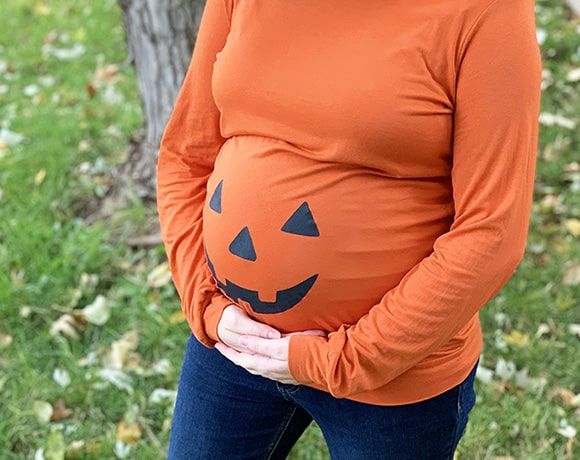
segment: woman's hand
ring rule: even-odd
[[[251,373],[284,383],[298,384],[290,374],[288,366],[288,358],[289,336],[297,334],[312,335],[327,335],[323,330],[308,330],[283,334],[271,327],[248,317],[244,310],[235,305],[231,305],[225,309],[218,325],[218,335],[222,341],[216,343],[215,348],[233,363],[243,367]]]
[[[219,338],[223,343],[240,351],[250,351],[240,343],[240,338],[245,335],[267,338],[281,338],[281,333],[274,328],[250,318],[242,308],[234,304],[232,304],[225,308],[218,324],[217,333]]]

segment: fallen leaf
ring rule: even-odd
[[[476,378],[480,381],[486,384],[488,384],[492,383],[493,379],[493,370],[486,367],[480,364],[477,369],[476,372]]]
[[[72,60],[77,58],[81,56],[86,50],[85,46],[79,43],[77,43],[71,48],[66,49],[53,47],[50,43],[47,43],[42,46],[42,55],[45,59],[49,56],[53,56],[60,60]]]
[[[21,143],[24,139],[24,135],[11,131],[5,127],[0,128],[0,138],[2,142],[8,145],[13,145]]]
[[[577,430],[571,425],[570,425],[566,419],[562,419],[561,418],[559,427],[557,430],[558,433],[563,436],[569,438],[573,438],[577,435]]]
[[[129,423],[124,420],[121,420],[117,427],[116,434],[116,439],[126,444],[134,444],[141,438],[142,434],[141,429],[138,423]]]
[[[53,408],[51,404],[45,401],[35,400],[32,405],[32,410],[36,418],[40,424],[46,424],[50,422],[53,412]]]
[[[10,335],[0,333],[0,349],[2,349],[6,348],[11,345],[13,341],[13,337]]]
[[[168,400],[172,402],[175,400],[176,394],[176,390],[169,390],[161,388],[157,388],[150,394],[149,399],[149,403],[154,404],[159,404],[164,401]]]
[[[573,400],[574,400],[575,396],[574,392],[566,388],[558,387],[551,392],[553,396],[560,397],[566,405],[571,405]]]
[[[546,126],[554,126],[554,125],[569,129],[574,129],[576,126],[576,122],[571,119],[558,114],[549,113],[545,112],[541,112],[539,116],[539,122]]]
[[[167,358],[163,358],[152,364],[150,368],[147,370],[146,375],[168,375],[172,368],[171,362]]]
[[[75,327],[78,323],[72,315],[68,314],[64,314],[55,321],[51,326],[49,333],[51,336],[55,336],[62,333],[62,334],[75,339],[79,339],[79,336]]]
[[[71,381],[69,373],[65,370],[59,368],[55,368],[53,372],[53,380],[59,385],[64,388],[65,387],[69,385]]]
[[[512,330],[509,334],[503,334],[502,336],[505,341],[510,344],[515,345],[519,347],[524,347],[528,345],[528,335],[525,333],[516,330]]]
[[[116,64],[109,64],[105,65],[97,65],[95,72],[95,80],[108,84],[113,84],[118,80],[119,76],[119,66]]]
[[[562,283],[566,285],[575,286],[580,284],[580,263],[570,263],[564,268],[563,275]]]
[[[118,440],[115,443],[114,451],[116,456],[121,459],[127,458],[131,451],[132,446],[124,443],[122,441]]]
[[[507,361],[500,357],[499,357],[496,363],[495,374],[501,379],[505,381],[509,380],[515,375],[516,369],[516,364],[512,361]]]
[[[138,334],[136,330],[131,330],[126,333],[119,339],[113,342],[107,354],[103,355],[102,363],[104,367],[112,369],[121,369],[127,365],[130,361],[134,362],[138,360],[133,352],[135,351],[138,345]]]
[[[40,169],[36,174],[34,178],[34,182],[36,185],[40,185],[44,180],[46,176],[46,170],[44,169]]]
[[[566,79],[571,82],[575,82],[580,81],[580,67],[578,67],[568,71],[566,75]]]
[[[580,220],[578,219],[573,218],[571,219],[567,219],[565,222],[565,226],[569,233],[575,237],[576,237],[580,236]]]
[[[169,267],[168,262],[164,262],[153,269],[148,276],[147,281],[148,286],[152,287],[157,288],[167,285],[171,280],[171,273]]]
[[[97,371],[97,376],[101,378],[104,382],[109,383],[120,389],[127,391],[127,393],[132,394],[133,392],[132,381],[131,377],[121,370],[117,369],[104,368]],[[102,387],[100,385],[96,385],[97,389]]]
[[[63,419],[68,417],[74,413],[72,409],[66,407],[65,402],[63,398],[59,398],[53,405],[53,412],[50,421],[55,422]]]
[[[110,318],[110,310],[107,298],[102,295],[98,295],[92,303],[86,306],[82,309],[82,313],[87,321],[92,324],[101,326],[105,324]]]
[[[550,332],[550,328],[548,324],[544,323],[540,323],[542,324],[539,324],[537,330],[535,334],[535,337],[540,337],[549,333]]]

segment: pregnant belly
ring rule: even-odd
[[[220,289],[242,307],[252,317],[285,332],[314,328],[332,331],[344,323],[352,324],[362,316],[417,263],[431,252],[434,240],[450,227],[453,211],[448,184],[439,181],[391,178],[369,170],[342,163],[315,161],[290,143],[257,136],[234,136],[222,146],[207,186],[207,197],[203,210],[203,238],[208,263]]]

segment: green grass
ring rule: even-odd
[[[127,458],[144,459],[164,458],[171,415],[171,403],[153,404],[148,399],[155,388],[175,389],[188,326],[173,315],[180,308],[171,282],[157,289],[148,285],[147,277],[166,257],[161,247],[150,250],[130,250],[123,242],[126,236],[141,232],[154,212],[139,204],[107,224],[86,225],[78,216],[85,201],[102,194],[108,168],[122,159],[129,136],[142,125],[142,117],[133,69],[125,63],[126,49],[119,11],[114,0],[91,2],[76,0],[46,1],[4,0],[0,8],[0,86],[0,125],[24,136],[23,141],[0,149],[0,334],[12,336],[12,342],[0,349],[0,458],[15,459],[33,458],[36,449],[44,448],[45,458],[67,446],[69,458],[113,458],[119,422],[136,420],[142,431]],[[565,224],[580,217],[580,171],[573,172],[573,160],[579,161],[579,132],[559,126],[542,126],[534,210],[526,257],[504,290],[480,312],[486,339],[482,365],[493,369],[500,358],[516,363],[517,369],[528,368],[530,377],[547,379],[543,389],[519,388],[512,383],[475,381],[478,400],[458,450],[459,459],[485,459],[501,456],[541,460],[578,457],[577,440],[557,433],[562,419],[577,428],[579,410],[553,392],[561,388],[579,393],[579,338],[567,327],[580,323],[578,283],[564,283],[564,273],[580,263],[580,245]],[[538,1],[538,26],[548,33],[542,47],[545,67],[555,81],[544,91],[542,111],[577,119],[580,108],[578,82],[566,81],[567,72],[580,66],[578,23],[558,1]],[[80,359],[107,352],[112,342],[131,329],[139,331],[138,363],[126,372],[132,379],[133,393],[111,386],[100,388],[97,363],[80,364]],[[77,340],[48,334],[51,327],[60,316],[92,302],[97,294],[105,295],[111,306],[111,319],[103,326],[89,325]],[[122,100],[113,101],[102,87],[92,96],[88,89],[98,63],[119,65],[119,80],[114,86]],[[292,459],[329,458],[319,428],[314,423],[292,452]],[[73,414],[57,422],[43,423],[35,416],[33,401],[54,402],[62,396]],[[46,42],[57,48],[69,48],[78,43],[87,48],[78,58],[64,61],[41,52]],[[528,335],[528,344],[504,343],[500,339],[515,330]],[[64,389],[52,379],[54,368],[67,370],[71,383]],[[140,375],[161,359],[169,359],[170,369],[157,374]],[[81,273],[99,275],[95,289],[80,287]],[[539,324],[548,324],[549,332],[536,337]],[[25,95],[27,85],[38,85],[36,95]],[[93,174],[81,174],[79,168],[92,167]],[[43,86],[46,76],[54,78],[53,85]]]

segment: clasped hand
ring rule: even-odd
[[[218,335],[221,341],[216,343],[215,348],[223,355],[237,365],[243,367],[250,373],[288,384],[299,384],[290,373],[288,365],[289,336],[298,334],[307,335],[327,335],[323,330],[308,330],[284,334],[269,325],[251,319],[242,308],[232,303],[223,312],[217,330]]]

